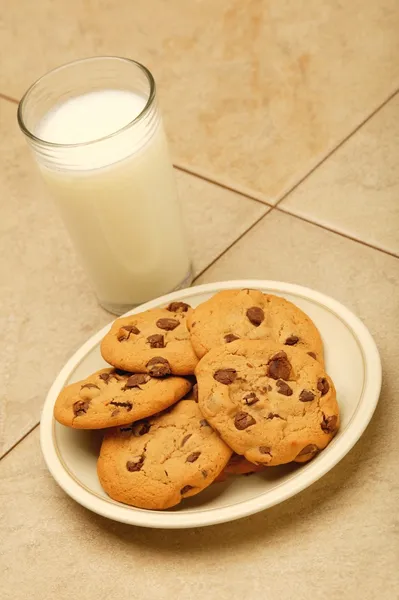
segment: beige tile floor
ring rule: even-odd
[[[2,326],[0,420],[0,595],[2,599],[104,598],[201,599],[275,598],[392,600],[398,598],[399,408],[397,321],[399,317],[399,94],[399,6],[395,0],[312,1],[216,0],[125,1],[27,0],[11,3],[0,2],[0,145],[0,322]],[[111,318],[98,305],[56,213],[46,198],[15,120],[16,101],[33,79],[54,66],[75,58],[102,53],[126,55],[145,62],[156,74],[172,148],[195,269],[199,282],[246,277],[279,279],[311,286],[337,298],[358,314],[372,331],[382,355],[384,375],[383,393],[375,417],[359,443],[337,467],[314,486],[280,506],[242,521],[201,530],[171,532],[144,530],[116,524],[89,513],[64,495],[48,474],[39,450],[37,425],[44,396],[61,365],[83,341]]]

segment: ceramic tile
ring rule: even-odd
[[[393,253],[399,256],[399,204],[398,200],[399,188],[398,159],[399,135],[399,96],[397,95],[324,163],[304,181],[280,204],[279,208],[304,217]]]
[[[75,255],[62,224],[51,203],[46,197],[24,139],[18,130],[15,117],[16,106],[0,99],[0,129],[2,133],[0,148],[0,159],[2,166],[0,177],[0,197],[2,201],[2,216],[0,226],[0,318],[2,333],[2,348],[0,373],[3,384],[0,405],[0,456],[37,422],[45,395],[55,376],[69,356],[92,334],[111,320],[111,316],[98,306],[86,277]],[[267,210],[264,205],[184,173],[177,172],[178,185],[188,229],[188,236],[196,274],[205,267]]]
[[[49,69],[73,59],[102,54],[113,54],[132,57],[146,64],[154,73],[157,80],[174,157],[176,162],[266,200],[273,202],[301,178],[399,86],[399,13],[396,0],[382,0],[378,2],[327,0],[321,4],[317,0],[273,2],[230,0],[224,2],[172,0],[168,2],[139,0],[135,2],[92,0],[43,0],[39,3],[22,0],[9,4],[1,17],[0,55],[13,57],[3,62],[0,69],[0,91],[18,98],[31,82]]]

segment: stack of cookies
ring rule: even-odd
[[[328,445],[339,427],[339,411],[333,382],[324,370],[323,347],[319,332],[308,316],[287,300],[255,290],[226,290],[219,293],[194,309],[184,302],[174,302],[165,308],[155,309],[116,320],[101,344],[102,357],[113,367],[98,371],[84,380],[66,387],[59,396],[54,407],[55,418],[64,425],[82,429],[105,429],[98,464],[98,475],[102,486],[111,498],[133,506],[150,509],[165,509],[176,505],[183,499],[197,494],[214,482],[230,474],[248,473],[291,462],[307,462]]]

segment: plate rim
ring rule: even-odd
[[[282,489],[266,502],[264,498],[269,492],[227,507],[215,508],[209,511],[171,512],[139,509],[97,497],[92,492],[88,491],[69,474],[59,456],[53,440],[53,429],[54,425],[53,408],[56,398],[70,375],[90,351],[97,345],[108,330],[112,321],[106,325],[88,339],[67,361],[56,377],[46,397],[41,414],[40,431],[40,441],[42,453],[48,469],[59,486],[71,497],[86,508],[107,518],[127,524],[153,528],[174,529],[206,526],[231,521],[251,515],[276,505],[299,493],[314,483],[339,463],[358,441],[372,418],[379,399],[382,379],[381,361],[377,346],[370,332],[361,320],[343,304],[331,297],[313,289],[297,284],[272,280],[245,279],[214,282],[202,284],[170,293],[147,302],[127,312],[124,316],[138,313],[176,300],[203,293],[215,293],[224,289],[251,288],[296,295],[314,301],[331,311],[342,320],[355,336],[364,359],[365,371],[364,387],[359,402],[363,407],[362,411],[357,410],[352,418],[353,422],[343,434],[338,443],[332,442],[328,447],[334,451],[324,451],[317,462],[312,462],[302,468],[299,476],[295,474],[281,484]]]

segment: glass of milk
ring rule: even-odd
[[[189,285],[192,280],[191,265],[184,236],[173,170],[157,102],[154,78],[144,66],[132,60],[114,57],[98,57],[73,62],[52,71],[34,83],[21,100],[18,111],[18,122],[29,143],[42,174],[60,210],[71,237],[93,284],[101,305],[110,312],[120,314],[150,299]]]

